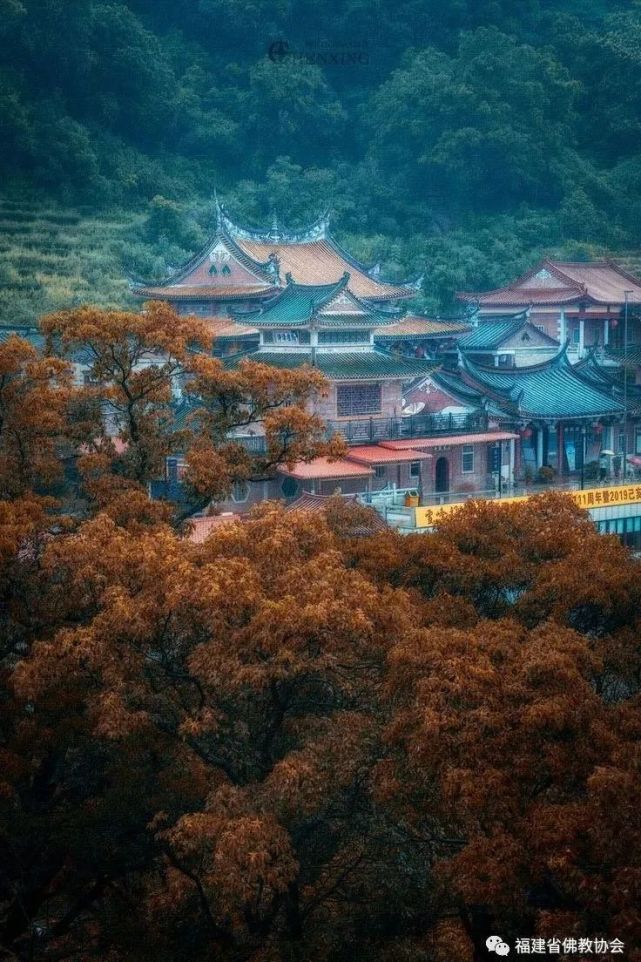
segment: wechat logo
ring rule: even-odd
[[[507,956],[510,951],[509,945],[502,940],[500,936],[490,936],[486,941],[486,945],[489,951],[495,953],[500,956]]]

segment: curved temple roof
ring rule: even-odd
[[[610,306],[619,306],[624,303],[626,290],[630,303],[641,304],[641,281],[612,260],[588,262],[565,262],[545,259],[528,272],[502,288],[480,293],[458,293],[457,297],[463,301],[476,302],[481,306],[535,306],[589,303]]]
[[[132,281],[134,292],[140,296],[164,299],[224,299],[262,296],[283,287],[283,277],[290,273],[296,283],[304,285],[320,285],[337,283],[347,271],[350,275],[350,291],[357,296],[375,301],[392,301],[414,297],[420,288],[421,279],[395,283],[380,278],[377,267],[369,268],[351,256],[329,235],[329,221],[326,214],[308,227],[296,231],[280,229],[275,219],[269,231],[237,225],[217,201],[217,225],[214,235],[200,252],[163,282]],[[209,265],[216,254],[236,263],[229,273],[212,279]]]
[[[481,391],[486,391],[507,407],[514,409],[519,415],[533,418],[566,419],[576,417],[594,417],[619,415],[623,413],[623,405],[610,393],[606,393],[606,388],[598,389],[593,383],[576,371],[567,360],[567,345],[551,360],[533,366],[503,370],[476,365],[462,354],[460,358],[461,371],[465,381]]]
[[[383,309],[380,305],[358,298],[350,289],[351,274],[346,271],[336,283],[321,285],[305,285],[292,282],[291,275],[287,275],[287,285],[254,311],[237,311],[233,314],[237,320],[252,323],[255,327],[306,326],[315,320],[319,326],[365,326],[370,328],[397,322],[400,316],[400,309]]]
[[[266,364],[283,369],[293,369],[307,365],[314,367],[331,380],[379,380],[388,378],[409,381],[415,378],[429,374],[433,367],[428,361],[391,354],[382,349],[374,348],[370,350],[358,351],[325,351],[318,349],[313,354],[311,348],[305,351],[265,350],[248,351],[228,356],[223,359],[225,366],[234,369],[244,360]]]

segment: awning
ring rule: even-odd
[[[325,457],[321,457],[308,462],[298,462],[292,465],[291,469],[286,466],[282,466],[278,469],[280,473],[287,475],[298,480],[333,479],[340,479],[352,477],[368,477],[374,474],[374,469],[343,459],[339,459],[332,461]]]
[[[509,432],[484,432],[486,433],[438,436],[433,436],[429,438],[417,438],[392,441],[380,441],[380,446],[394,450],[401,450],[410,448],[423,450],[435,447],[467,445],[478,443],[489,443],[517,439],[519,435]]]
[[[628,462],[635,467],[641,468],[641,456],[637,455],[630,455],[626,457]]]
[[[365,446],[357,446],[350,449],[347,455],[347,459],[366,464],[373,464],[400,463],[431,459],[432,455],[426,452],[410,448],[402,449],[392,449],[379,445],[367,445]]]

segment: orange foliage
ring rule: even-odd
[[[0,434],[3,470],[12,484],[0,501],[0,944],[8,960],[66,959],[119,962],[241,962],[472,962],[485,958],[487,935],[621,938],[632,961],[639,961],[641,885],[641,724],[639,640],[640,566],[614,539],[597,535],[587,518],[562,496],[549,494],[533,506],[470,504],[429,536],[373,535],[369,511],[332,501],[325,516],[264,505],[241,523],[217,526],[202,545],[178,536],[166,509],[148,500],[135,472],[113,473],[120,454],[104,437],[83,449],[84,469],[93,486],[94,515],[68,517],[37,491],[51,484],[57,447],[76,443],[81,433],[64,362],[38,359],[20,342],[8,342],[4,409],[30,453],[21,472],[12,433]],[[193,368],[200,399],[199,432],[190,456],[195,485],[210,493],[278,458],[312,452],[315,427],[300,404],[321,386],[316,378],[265,381],[265,372],[243,368],[237,380],[212,359],[199,357]],[[272,425],[268,452],[261,464],[224,440],[225,425],[257,414]],[[69,323],[68,337],[87,337],[102,315],[89,312]],[[40,423],[27,416],[35,397],[52,407]],[[140,345],[159,322],[158,312],[140,326]]]

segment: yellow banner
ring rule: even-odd
[[[641,503],[641,484],[610,487],[592,488],[581,490],[574,490],[562,492],[571,497],[578,506],[585,509],[600,508],[633,503]],[[437,524],[446,515],[464,506],[464,502],[415,508],[415,524],[417,528],[431,527]],[[534,494],[524,496],[496,499],[495,503],[502,505],[528,501],[536,495]],[[535,494],[545,493],[543,488]]]

